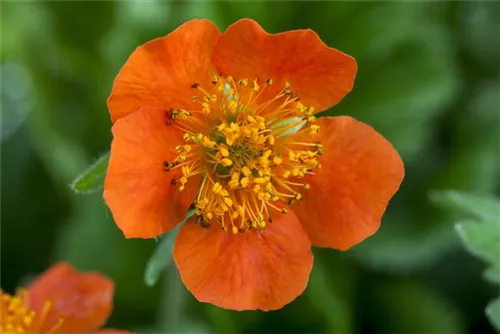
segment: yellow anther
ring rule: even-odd
[[[264,201],[262,200],[266,200],[266,195],[265,197],[266,193],[264,192],[258,192],[257,195],[258,199]]]
[[[304,185],[304,189],[307,189],[305,190],[310,189],[311,185],[310,187],[310,184],[306,183]]]
[[[271,192],[275,191],[274,190],[274,188],[271,182],[268,182],[265,187],[266,191]]]
[[[220,81],[220,76],[218,74],[214,73],[212,76],[211,81],[211,83],[215,85],[216,84]]]
[[[261,188],[259,184],[256,184],[253,189],[254,192],[257,193],[259,192]]]
[[[213,218],[213,214],[210,212],[209,211],[206,215],[206,217],[209,221],[210,220]]]
[[[299,110],[301,112],[305,112],[307,109],[308,108],[304,106],[301,102],[297,102],[296,105],[297,110]]]
[[[232,76],[227,76],[226,78],[226,82],[230,83],[234,81]]]
[[[234,234],[238,234],[238,228],[237,227],[233,225],[232,228],[232,233]]]
[[[214,147],[216,143],[215,141],[211,141],[208,137],[204,136],[202,136],[201,142],[203,146],[208,148],[212,148]]]
[[[203,102],[202,105],[202,111],[206,114],[210,114],[211,111],[210,106],[207,102]]]
[[[238,205],[237,207],[237,211],[240,216],[243,217],[245,216],[245,209],[242,205]]]
[[[233,164],[232,160],[231,160],[228,158],[223,158],[221,162],[222,166],[227,167],[231,166]]]
[[[306,164],[312,167],[316,167],[320,165],[319,164],[317,160],[315,159],[314,159],[307,160]]]
[[[315,108],[311,106],[310,107],[309,106],[305,112],[305,115],[308,116],[309,116],[314,114]]]
[[[274,145],[275,144],[275,140],[274,136],[270,135],[268,138],[268,142],[270,145]]]
[[[217,127],[218,131],[223,132],[223,130],[228,126],[224,123],[222,123]]]
[[[238,107],[238,102],[237,102],[233,99],[228,103],[227,108],[232,111],[236,110],[237,105]]]
[[[210,102],[216,102],[217,100],[217,96],[215,95],[211,95],[210,98]]]
[[[196,208],[200,209],[201,210],[205,209],[207,205],[209,202],[207,198],[203,198],[202,200],[198,200],[196,203]]]
[[[180,189],[178,190],[182,192],[185,188],[185,185],[181,185],[178,189]]]
[[[248,177],[248,176],[252,175],[252,173],[250,169],[246,166],[244,166],[241,171],[244,175],[244,176]]]
[[[291,161],[296,161],[297,158],[295,153],[293,151],[289,151],[288,154],[288,159]]]
[[[299,193],[297,193],[295,197],[296,200],[300,200],[302,197],[303,196]]]
[[[212,188],[212,192],[216,194],[219,194],[222,190],[223,188],[221,184],[217,182],[213,184]]]
[[[186,176],[184,176],[179,179],[179,180],[181,184],[181,185],[185,185],[186,184],[188,180]]]
[[[191,135],[189,133],[185,133],[183,136],[183,139],[187,142],[191,140]]]
[[[241,179],[240,183],[243,188],[249,187],[248,186],[250,181],[248,177],[245,177]]]
[[[191,175],[191,168],[188,166],[182,166],[181,170],[183,175],[183,176],[188,177]]]
[[[257,79],[253,79],[255,80],[252,83],[252,87],[255,92],[258,92],[260,89],[260,87],[257,82]]]
[[[263,155],[263,158],[268,159],[272,152],[272,150],[266,150]]]
[[[264,168],[268,168],[269,164],[269,160],[267,158],[261,157],[259,160],[260,166]]]
[[[276,165],[280,165],[282,162],[282,158],[277,156],[276,155],[273,159],[273,163]]]
[[[286,179],[290,176],[291,172],[287,170],[288,171],[283,172],[282,176]]]
[[[222,146],[219,149],[219,150],[223,157],[227,157],[229,156],[229,152],[227,148]]]
[[[311,116],[307,117],[307,122],[310,123],[314,123],[316,121],[316,117],[314,116]]]
[[[248,80],[245,78],[240,80],[239,79],[238,84],[239,86],[246,87],[248,84]]]
[[[224,210],[220,208],[218,208],[214,209],[214,211],[215,215],[220,217],[223,216],[224,216],[225,212]]]
[[[311,125],[309,129],[309,135],[311,135],[311,136],[316,134],[320,131],[320,127],[317,125]]]
[[[240,130],[240,128],[238,124],[233,122],[231,122],[230,125],[230,129],[234,132],[239,132]]]
[[[236,219],[238,216],[239,215],[237,211],[233,211],[231,214],[231,218],[234,219]]]
[[[232,207],[233,203],[233,201],[228,197],[224,197],[224,199],[223,199],[226,204],[230,207]]]
[[[269,86],[273,84],[273,80],[271,79],[267,79],[265,82],[266,85]]]
[[[253,181],[254,183],[259,184],[263,184],[269,181],[268,180],[268,179],[261,177],[257,177],[259,178],[254,178]]]
[[[246,126],[245,126],[241,128],[241,131],[246,138],[247,136],[247,138],[251,136],[251,132],[249,128]]]
[[[231,99],[233,100],[229,101],[228,108],[229,110],[234,111],[237,107],[238,104],[237,103],[235,100],[236,99]]]
[[[251,123],[256,123],[256,120],[253,116],[249,115],[247,117],[248,122]]]
[[[239,187],[239,183],[238,179],[232,179],[232,180],[228,182],[229,187],[232,189],[237,189]]]

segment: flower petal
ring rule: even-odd
[[[47,316],[43,329],[49,330],[57,324],[58,319],[65,319],[57,331],[61,333],[86,333],[95,330],[104,324],[111,312],[114,289],[114,285],[112,281],[100,274],[92,272],[80,273],[67,263],[58,263],[36,278],[28,288],[28,304],[37,314],[41,314],[47,300],[51,301],[52,305]]]
[[[302,293],[307,284],[313,261],[310,242],[294,214],[290,212],[277,218],[262,234],[256,230],[235,235],[229,232],[224,232],[219,226],[213,225],[207,230],[189,221],[182,227],[176,241],[174,249],[174,258],[185,286],[199,301],[211,303],[223,308],[237,310],[269,310],[278,309],[289,303]]]
[[[115,222],[127,238],[148,238],[155,237],[164,233],[175,227],[184,217],[196,193],[200,178],[191,177],[184,191],[178,192],[178,186],[172,184],[172,180],[179,177],[181,172],[178,168],[168,172],[164,170],[164,161],[172,161],[176,157],[175,146],[183,143],[182,132],[172,125],[165,123],[165,111],[154,108],[143,108],[118,120],[113,127],[114,138],[112,143],[109,164],[104,186],[104,198],[113,215]]]
[[[303,200],[298,203],[294,210],[314,245],[345,250],[360,242],[377,231],[389,201],[398,189],[404,176],[403,163],[398,153],[386,139],[369,126],[349,117],[325,117],[318,119],[317,123],[321,129],[317,139],[323,144],[324,152],[319,161],[322,165],[308,181],[312,185]]]
[[[218,28],[210,21],[203,19],[188,21],[167,36],[155,39],[137,48],[129,58],[116,78],[108,102],[108,106],[112,122],[142,107],[181,108],[189,109],[193,107],[191,85],[195,82],[207,84],[213,71],[211,63],[211,55],[216,41],[220,34]]]
[[[267,34],[259,24],[250,19],[242,19],[229,27],[222,35],[215,46],[213,58],[214,64],[221,73],[239,78],[245,77],[250,79],[257,78],[264,80],[271,78],[277,87],[281,88],[285,81],[291,82],[293,92],[301,98],[301,102],[308,106],[312,104],[318,112],[324,110],[338,103],[352,88],[357,69],[355,59],[324,44],[316,33],[311,30],[297,30],[274,34]]]

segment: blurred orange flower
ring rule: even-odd
[[[196,215],[181,228],[174,247],[174,257],[184,283],[198,300],[231,309],[277,309],[295,299],[306,287],[313,262],[312,245],[346,250],[376,232],[390,199],[398,189],[404,174],[403,163],[391,144],[372,128],[347,116],[316,118],[315,114],[335,105],[352,89],[357,67],[353,58],[324,44],[313,30],[299,30],[269,35],[253,20],[243,19],[230,26],[223,34],[209,20],[191,20],[166,36],[150,41],[134,51],[116,78],[108,101],[114,136],[104,191],[104,197],[117,224],[127,237],[151,238],[172,230],[184,217],[191,206]]]
[[[98,273],[80,273],[67,263],[58,263],[36,278],[26,290],[21,290],[14,296],[1,292],[1,320],[0,333],[18,333],[43,334],[47,333],[76,334],[82,333],[123,334],[128,332],[109,329],[105,330],[99,330],[111,314],[114,285],[112,281]]]

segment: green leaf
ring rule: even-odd
[[[456,224],[455,229],[469,252],[489,263],[500,265],[500,229],[498,223],[488,222],[465,221]]]
[[[107,169],[109,160],[109,152],[100,157],[97,161],[86,170],[79,176],[75,180],[70,186],[73,191],[77,193],[91,193],[102,190]]]
[[[472,218],[480,220],[485,220],[493,222],[500,222],[500,201],[492,196],[477,195],[451,190],[446,191],[434,191],[430,193],[430,199],[435,203],[445,209],[456,212],[468,218]]]
[[[173,258],[172,254],[175,241],[180,229],[185,222],[194,215],[194,210],[189,210],[186,215],[183,221],[177,225],[174,229],[168,232],[161,237],[155,250],[149,260],[146,267],[144,278],[145,282],[148,286],[152,286],[156,284],[160,277],[162,273],[171,263]]]
[[[498,263],[497,263],[488,268],[484,273],[484,278],[491,283],[500,284],[500,264]]]
[[[500,331],[500,298],[498,298],[490,302],[486,308],[485,312],[490,322],[496,329]]]

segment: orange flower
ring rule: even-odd
[[[347,116],[316,118],[315,114],[337,104],[352,88],[357,68],[354,58],[325,45],[312,30],[300,30],[268,35],[254,20],[244,19],[232,25],[223,34],[208,20],[191,20],[167,36],[150,41],[134,51],[116,78],[108,103],[113,126],[113,140],[104,196],[116,222],[126,237],[151,238],[171,230],[182,220],[192,205],[196,215],[181,228],[174,247],[174,257],[184,283],[198,300],[231,309],[277,309],[292,301],[305,289],[313,262],[311,245],[345,250],[365,239],[376,231],[390,199],[400,186],[404,172],[402,161],[390,143],[370,127]]]
[[[106,321],[111,311],[114,286],[113,282],[107,278],[97,273],[80,273],[66,263],[60,263],[53,266],[34,280],[26,290],[20,290],[14,297],[1,291],[1,320],[0,333],[12,334],[19,333],[41,334],[46,333],[54,334],[59,333],[75,333],[124,334],[128,332],[113,330],[98,330]]]

